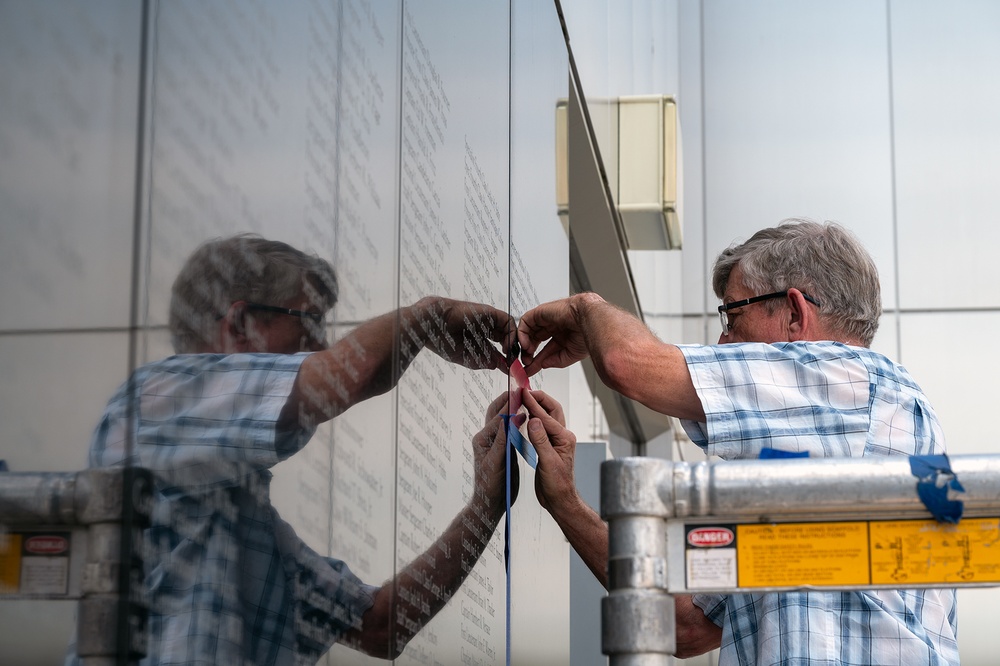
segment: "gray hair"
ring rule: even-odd
[[[198,247],[188,259],[175,280],[172,288],[169,319],[172,344],[177,353],[195,353],[211,347],[220,319],[233,303],[240,300],[273,305],[282,303],[302,292],[327,311],[336,303],[338,287],[335,272],[327,261],[314,255],[309,255],[283,242],[268,240],[252,234],[240,234],[232,237],[211,240]]]
[[[878,328],[882,309],[878,271],[869,253],[852,233],[836,223],[818,223],[809,219],[784,219],[778,226],[760,230],[743,244],[733,244],[719,255],[713,268],[713,289],[719,298],[723,297],[731,274],[736,266],[740,267],[744,285],[756,294],[762,294],[796,288],[819,301],[821,321],[833,332],[869,347]],[[780,304],[765,301],[765,305],[772,313]]]

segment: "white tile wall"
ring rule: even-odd
[[[993,2],[917,2],[892,3],[899,253],[900,305],[905,308],[1000,307],[1000,290],[996,290],[995,255],[1000,239],[1000,227],[996,223],[996,195],[1000,180],[1000,128],[997,111],[1000,106],[1000,80],[995,71],[1000,58],[1000,4]]]
[[[128,339],[125,333],[101,334],[76,333],[22,336],[8,335],[0,338],[0,376],[17,380],[0,382],[0,458],[5,459],[11,471],[75,471],[85,467],[90,437],[108,399],[120,383],[127,377]]]
[[[867,2],[821,3],[789,0],[764,3],[708,2],[704,9],[704,121],[707,245],[709,262],[726,246],[784,218],[801,216],[838,221],[855,231],[872,252],[883,273],[883,291],[886,302],[893,303],[892,193],[887,76],[885,14],[883,5]]]
[[[133,213],[131,204],[135,181],[136,118],[141,5],[125,1],[102,0],[83,7],[51,3],[9,3],[0,8],[0,198],[3,221],[0,234],[0,330],[123,326],[128,325]]]
[[[1000,326],[1000,312],[957,313],[904,314],[901,318],[901,361],[924,390],[938,414],[944,428],[950,453],[1000,453],[1000,437],[996,437],[994,419],[999,395],[993,379],[1000,374],[1000,357],[990,352],[989,347],[982,344],[983,340]]]

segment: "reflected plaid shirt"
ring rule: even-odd
[[[158,483],[152,526],[145,534],[146,582],[150,597],[149,652],[144,664],[270,664],[313,663],[372,605],[375,588],[362,584],[340,560],[323,558],[307,547],[277,514],[269,500],[270,467],[302,448],[314,432],[277,433],[275,426],[305,355],[227,354],[179,355],[141,367],[111,399],[91,443],[90,466],[135,465],[152,470]],[[135,451],[126,458],[126,440],[134,437]]]
[[[811,457],[944,454],[944,439],[938,420],[924,395],[905,369],[871,350],[830,342],[811,343],[739,344],[711,346],[680,346],[706,413],[706,423],[682,422],[689,436],[709,454],[730,460],[756,458],[764,446],[793,452],[808,451]],[[720,664],[822,664],[855,665],[896,664],[958,664],[957,613],[954,590],[880,590],[851,592],[694,595],[693,600],[723,631]]]

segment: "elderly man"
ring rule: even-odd
[[[589,292],[539,306],[522,316],[518,336],[528,374],[550,367],[564,367],[589,355],[606,385],[662,413],[679,417],[691,439],[708,453],[732,460],[758,457],[764,447],[824,457],[944,454],[944,440],[937,418],[917,384],[902,367],[869,349],[882,313],[879,282],[874,262],[855,237],[838,225],[792,219],[725,250],[714,263],[713,288],[721,301],[722,333],[716,346],[674,345],[661,342],[638,320]],[[677,656],[692,656],[721,645],[720,664],[941,664],[958,662],[955,592],[951,590],[878,590],[828,593],[808,592],[677,596]],[[527,431],[538,452],[537,495],[591,569],[606,586],[607,527],[576,495],[572,474],[574,438],[564,427],[561,407],[542,392],[526,393],[523,400],[531,415]]]
[[[270,467],[302,449],[319,425],[359,402],[390,389],[424,345],[447,359],[474,368],[506,368],[504,356],[490,340],[509,346],[515,331],[507,313],[484,305],[429,298],[366,322],[328,347],[324,317],[337,299],[337,284],[331,265],[283,243],[242,235],[202,244],[189,259],[173,285],[169,324],[177,355],[139,368],[111,400],[92,440],[91,466],[136,465],[153,471],[156,487],[152,527],[146,531],[147,584],[151,608],[147,664],[284,664],[313,662],[337,640],[377,656],[392,658],[447,601],[468,574],[460,556],[472,544],[477,559],[505,510],[505,392],[487,409],[486,426],[474,439],[475,486],[470,501],[431,548],[381,588],[363,584],[342,561],[319,556],[302,542],[269,503]],[[399,594],[400,588],[419,585],[419,594]],[[437,596],[423,593],[427,584],[442,591]]]

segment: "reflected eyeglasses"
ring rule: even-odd
[[[787,296],[788,291],[784,290],[741,300],[718,306],[723,336],[728,336],[731,331],[731,327],[729,319],[728,311],[734,309],[758,302]],[[820,308],[821,303],[803,292],[802,294],[803,298]]]
[[[277,306],[255,303],[246,303],[247,310],[255,310],[280,313],[307,319],[315,324],[320,325],[325,324],[325,312],[314,312],[298,310]]]

